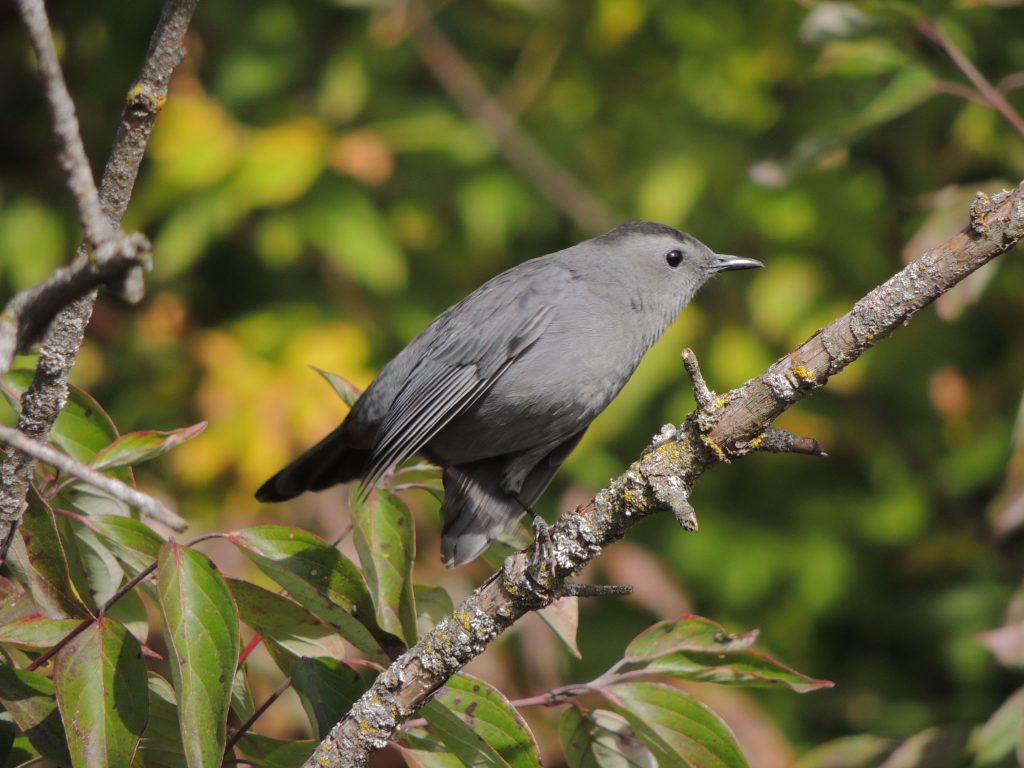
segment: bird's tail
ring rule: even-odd
[[[441,511],[444,521],[441,546],[443,563],[450,568],[473,560],[496,538],[513,526],[524,513],[522,507],[500,488],[502,461],[500,457],[461,466],[448,467],[444,473],[445,496]]]
[[[353,445],[344,423],[265,482],[256,492],[256,499],[262,502],[277,502],[290,499],[308,490],[317,491],[361,477],[364,473],[370,457],[370,450]]]

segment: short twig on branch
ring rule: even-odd
[[[305,764],[305,768],[353,768],[364,765],[445,682],[521,616],[548,604],[558,596],[557,582],[579,571],[608,545],[622,537],[628,528],[653,513],[673,509],[679,517],[695,482],[709,468],[757,449],[756,441],[782,412],[817,388],[970,273],[1013,246],[1024,234],[1024,181],[1017,189],[988,198],[980,194],[972,210],[971,225],[948,241],[932,249],[857,302],[853,308],[752,380],[720,397],[704,386],[695,358],[686,362],[697,391],[698,408],[679,428],[664,430],[634,464],[585,506],[564,514],[551,531],[551,544],[558,571],[554,589],[548,591],[525,577],[531,551],[517,553],[506,560],[505,565],[420,641],[391,665],[326,737]]]
[[[184,531],[187,527],[187,522],[161,502],[114,478],[97,471],[46,445],[33,440],[17,430],[0,425],[0,441],[5,443],[82,481],[137,509],[143,514],[177,531]]]
[[[155,119],[166,100],[171,75],[184,56],[183,41],[198,0],[166,0],[137,81],[130,89],[112,151],[105,167],[99,190],[99,202],[113,229],[119,225],[128,204]],[[51,322],[46,312],[21,310],[29,319],[23,329],[19,318],[6,310],[0,314],[0,374],[8,369],[15,349],[42,333],[48,326],[32,383],[23,396],[18,430],[40,443],[45,443],[54,422],[66,402],[68,376],[77,356],[96,296],[96,289],[84,288],[85,293],[60,311]],[[22,452],[8,450],[0,464],[0,564],[4,561],[14,533],[25,508],[25,500],[33,472],[34,461]],[[122,281],[122,293],[131,298],[140,295],[139,267],[128,269]],[[89,247],[84,243],[76,255],[75,264],[89,262]]]

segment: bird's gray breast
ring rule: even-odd
[[[554,315],[541,337],[516,359],[483,396],[436,435],[427,448],[432,456],[445,465],[462,464],[488,457],[526,451],[541,446],[558,444],[584,429],[611,401],[630,377],[647,347],[643,335],[629,318],[569,295],[555,309]]]

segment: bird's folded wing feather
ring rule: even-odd
[[[393,402],[376,436],[364,485],[367,490],[396,465],[418,451],[454,418],[468,408],[492,386],[516,359],[538,340],[550,322],[555,310],[555,288],[569,279],[562,269],[548,270],[541,290],[514,291],[513,287],[524,283],[500,276],[439,317],[418,341],[424,346],[422,357],[412,369]],[[527,280],[527,284],[536,289],[535,280]]]

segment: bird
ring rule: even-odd
[[[381,370],[337,428],[266,481],[255,494],[261,502],[278,502],[359,479],[366,494],[399,464],[417,453],[443,469],[441,560],[449,567],[471,561],[530,510],[590,425],[626,384],[644,355],[708,280],[720,272],[763,267],[753,258],[718,254],[694,237],[666,224],[633,220],[563,250],[520,263],[494,277],[437,317]]]

